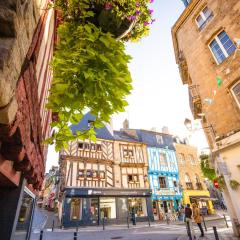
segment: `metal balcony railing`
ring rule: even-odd
[[[198,85],[191,85],[193,86],[189,86],[189,104],[193,115],[195,119],[197,119],[201,118],[200,115],[202,112],[202,106],[201,97],[200,97]]]

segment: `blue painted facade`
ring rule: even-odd
[[[147,149],[149,168],[148,174],[149,178],[150,186],[152,190],[152,201],[172,201],[175,209],[177,208],[182,198],[182,194],[179,188],[179,172],[175,149],[172,135],[158,133],[142,130],[137,130],[139,139],[147,145]],[[160,187],[160,177],[165,177],[166,186],[163,188]]]

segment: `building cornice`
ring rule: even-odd
[[[175,55],[177,65],[179,62],[179,48],[177,38],[177,33],[179,29],[180,29],[182,25],[187,19],[192,12],[195,7],[201,0],[192,0],[190,4],[188,6],[183,12],[178,19],[172,28],[171,33],[172,31],[173,44]]]

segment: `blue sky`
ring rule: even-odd
[[[163,126],[169,126],[170,133],[185,137],[191,134],[187,131],[183,123],[185,118],[193,119],[190,111],[189,104],[187,86],[183,86],[180,77],[174,54],[171,33],[171,28],[184,10],[184,6],[181,0],[155,0],[151,7],[154,11],[154,17],[156,21],[151,27],[151,32],[149,36],[143,39],[138,43],[133,43],[127,44],[127,51],[133,58],[129,66],[132,76],[134,89],[131,95],[127,99],[129,103],[125,113],[114,115],[113,120],[114,129],[120,129],[125,118],[129,119],[131,128],[151,129],[153,127],[160,131]],[[197,131],[190,136],[190,142],[195,145],[200,149],[207,147],[206,141],[202,131]],[[57,165],[58,161],[58,155],[54,152],[54,148],[50,146],[49,151],[47,165],[47,172],[52,165]]]

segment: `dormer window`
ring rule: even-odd
[[[160,135],[156,135],[156,140],[158,144],[163,144],[163,137]]]
[[[196,17],[196,22],[199,29],[202,30],[206,25],[206,23],[210,21],[213,17],[213,12],[206,6],[199,14],[197,18]]]
[[[88,128],[92,128],[94,124],[94,121],[92,120],[88,120]]]

